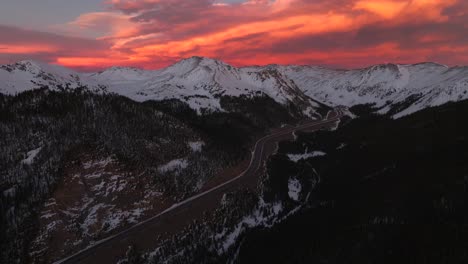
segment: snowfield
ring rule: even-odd
[[[330,106],[351,106],[361,104],[373,104],[379,109],[379,113],[384,114],[399,106],[398,112],[392,112],[393,117],[398,118],[432,106],[440,105],[447,102],[468,99],[468,67],[449,67],[434,63],[424,63],[409,65],[385,64],[362,69],[350,70],[341,70],[310,66],[291,66],[271,65],[260,67],[251,67],[237,68],[217,60],[200,57],[192,57],[160,70],[147,70],[125,67],[113,67],[97,73],[78,73],[59,66],[30,61],[23,61],[13,64],[0,66],[0,93],[15,94],[29,90],[47,86],[51,89],[73,89],[86,86],[90,91],[115,93],[139,101],[176,99],[185,102],[200,114],[202,110],[215,111],[224,111],[220,101],[221,96],[244,97],[268,96],[280,104],[294,104],[306,115],[313,116],[318,106],[317,101]]]
[[[301,160],[305,160],[314,157],[325,156],[326,154],[326,153],[319,151],[312,151],[314,152],[307,153],[307,152],[303,154],[289,154],[287,155],[290,160],[297,163],[298,162]]]
[[[351,70],[338,70],[307,66],[277,66],[285,75],[294,80],[304,93],[314,99],[329,105],[339,105],[350,106],[362,104],[373,104],[380,109],[379,113],[383,114],[389,112],[393,106],[410,101],[408,107],[393,115],[395,119],[432,106],[437,106],[452,101],[457,101],[468,99],[468,67],[456,67],[450,68],[444,65],[433,63],[419,63],[421,64],[403,65],[390,64],[378,65],[363,69]]]
[[[213,111],[224,111],[220,103],[220,96],[231,96],[236,97],[243,96],[252,97],[266,94],[280,104],[297,103],[304,105],[304,113],[312,110],[316,105],[311,102],[295,84],[276,71],[257,69],[239,69],[217,60],[198,57],[193,57],[181,61],[165,69],[153,71],[147,71],[131,68],[114,67],[99,73],[88,74],[86,78],[94,82],[106,85],[109,91],[126,96],[137,101],[176,99],[186,102],[191,108],[199,111],[206,109]]]

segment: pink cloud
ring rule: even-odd
[[[415,62],[434,59],[446,64],[467,64],[466,57],[457,55],[455,51],[459,52],[468,48],[468,38],[464,33],[468,27],[468,7],[464,0],[311,0],[249,0],[242,3],[231,3],[209,0],[190,1],[182,0],[108,0],[109,11],[84,14],[66,25],[76,35],[95,35],[96,40],[89,40],[96,48],[90,51],[80,50],[75,43],[70,43],[74,54],[66,53],[62,43],[68,43],[65,36],[58,44],[48,41],[35,53],[46,54],[59,54],[54,58],[63,65],[75,67],[89,67],[95,64],[103,67],[115,64],[141,66],[158,69],[184,57],[195,55],[214,57],[239,65],[277,63],[309,63],[349,67],[392,61]],[[10,46],[9,53],[21,54],[21,49],[13,50]],[[31,47],[23,46],[24,51],[32,52]],[[0,42],[0,55],[3,45],[9,45]],[[57,51],[45,49],[52,47]]]
[[[70,37],[49,33],[23,29],[15,27],[0,25],[0,35],[5,36],[0,39],[0,63],[7,63],[15,60],[24,59],[34,59],[43,60],[49,62],[55,62],[58,56],[67,56],[71,54],[82,56],[100,56],[111,46],[107,42],[90,39],[74,37]]]

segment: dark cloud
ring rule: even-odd
[[[0,25],[0,35],[3,36],[0,40],[0,46],[8,46],[8,49],[0,49],[0,59],[2,62],[21,59],[36,59],[50,62],[56,60],[54,59],[60,56],[77,56],[81,55],[92,56],[102,56],[102,53],[109,48],[109,44],[103,41],[74,37],[70,37],[49,33],[23,29],[10,26]],[[24,52],[20,54],[10,51],[16,49],[21,49],[21,47],[26,47]]]
[[[466,31],[466,25],[449,20],[449,21],[442,23],[435,22],[415,24],[405,24],[394,26],[389,26],[383,23],[365,26],[358,31],[356,35],[356,40],[363,45],[377,45],[380,43],[392,42],[397,43],[404,48],[420,48],[438,46],[442,44],[449,45],[459,45],[468,46],[468,34],[462,34],[460,33]]]

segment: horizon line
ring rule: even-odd
[[[0,66],[5,66],[18,64],[24,62],[29,62],[48,65],[61,67],[67,69],[82,73],[94,73],[103,72],[110,69],[115,68],[120,68],[137,69],[147,71],[154,71],[163,70],[169,68],[182,62],[183,61],[193,59],[206,59],[224,63],[225,64],[238,69],[256,67],[281,66],[315,67],[333,70],[341,70],[346,71],[359,70],[363,70],[371,68],[377,66],[389,65],[406,66],[412,66],[424,64],[433,64],[448,68],[448,69],[455,68],[464,67],[468,67],[468,65],[457,65],[451,66],[433,61],[422,61],[411,63],[406,63],[390,62],[371,64],[361,67],[350,68],[342,67],[336,67],[324,65],[314,64],[290,64],[272,63],[263,65],[259,64],[247,65],[238,67],[228,63],[221,59],[203,56],[192,56],[188,57],[182,58],[175,62],[165,67],[159,68],[153,68],[153,69],[135,66],[131,66],[115,65],[108,67],[104,67],[102,68],[96,67],[97,70],[90,71],[82,70],[90,67],[70,67],[64,66],[56,62],[49,62],[41,60],[31,59],[25,59],[17,61],[12,63],[0,64]]]

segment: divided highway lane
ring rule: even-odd
[[[246,170],[237,176],[219,185],[185,200],[172,206],[160,213],[121,232],[105,239],[99,241],[85,249],[55,263],[115,263],[130,245],[137,245],[139,249],[148,249],[157,247],[155,240],[156,236],[165,232],[174,233],[181,229],[193,219],[201,217],[204,211],[215,209],[218,203],[223,194],[243,185],[247,181],[251,179],[254,184],[257,179],[258,173],[270,153],[267,153],[266,149],[288,135],[290,135],[295,131],[320,129],[324,127],[328,127],[336,123],[342,115],[339,109],[328,114],[325,120],[319,121],[308,121],[301,125],[294,127],[286,127],[278,130],[273,133],[258,140],[255,144],[250,163]]]

